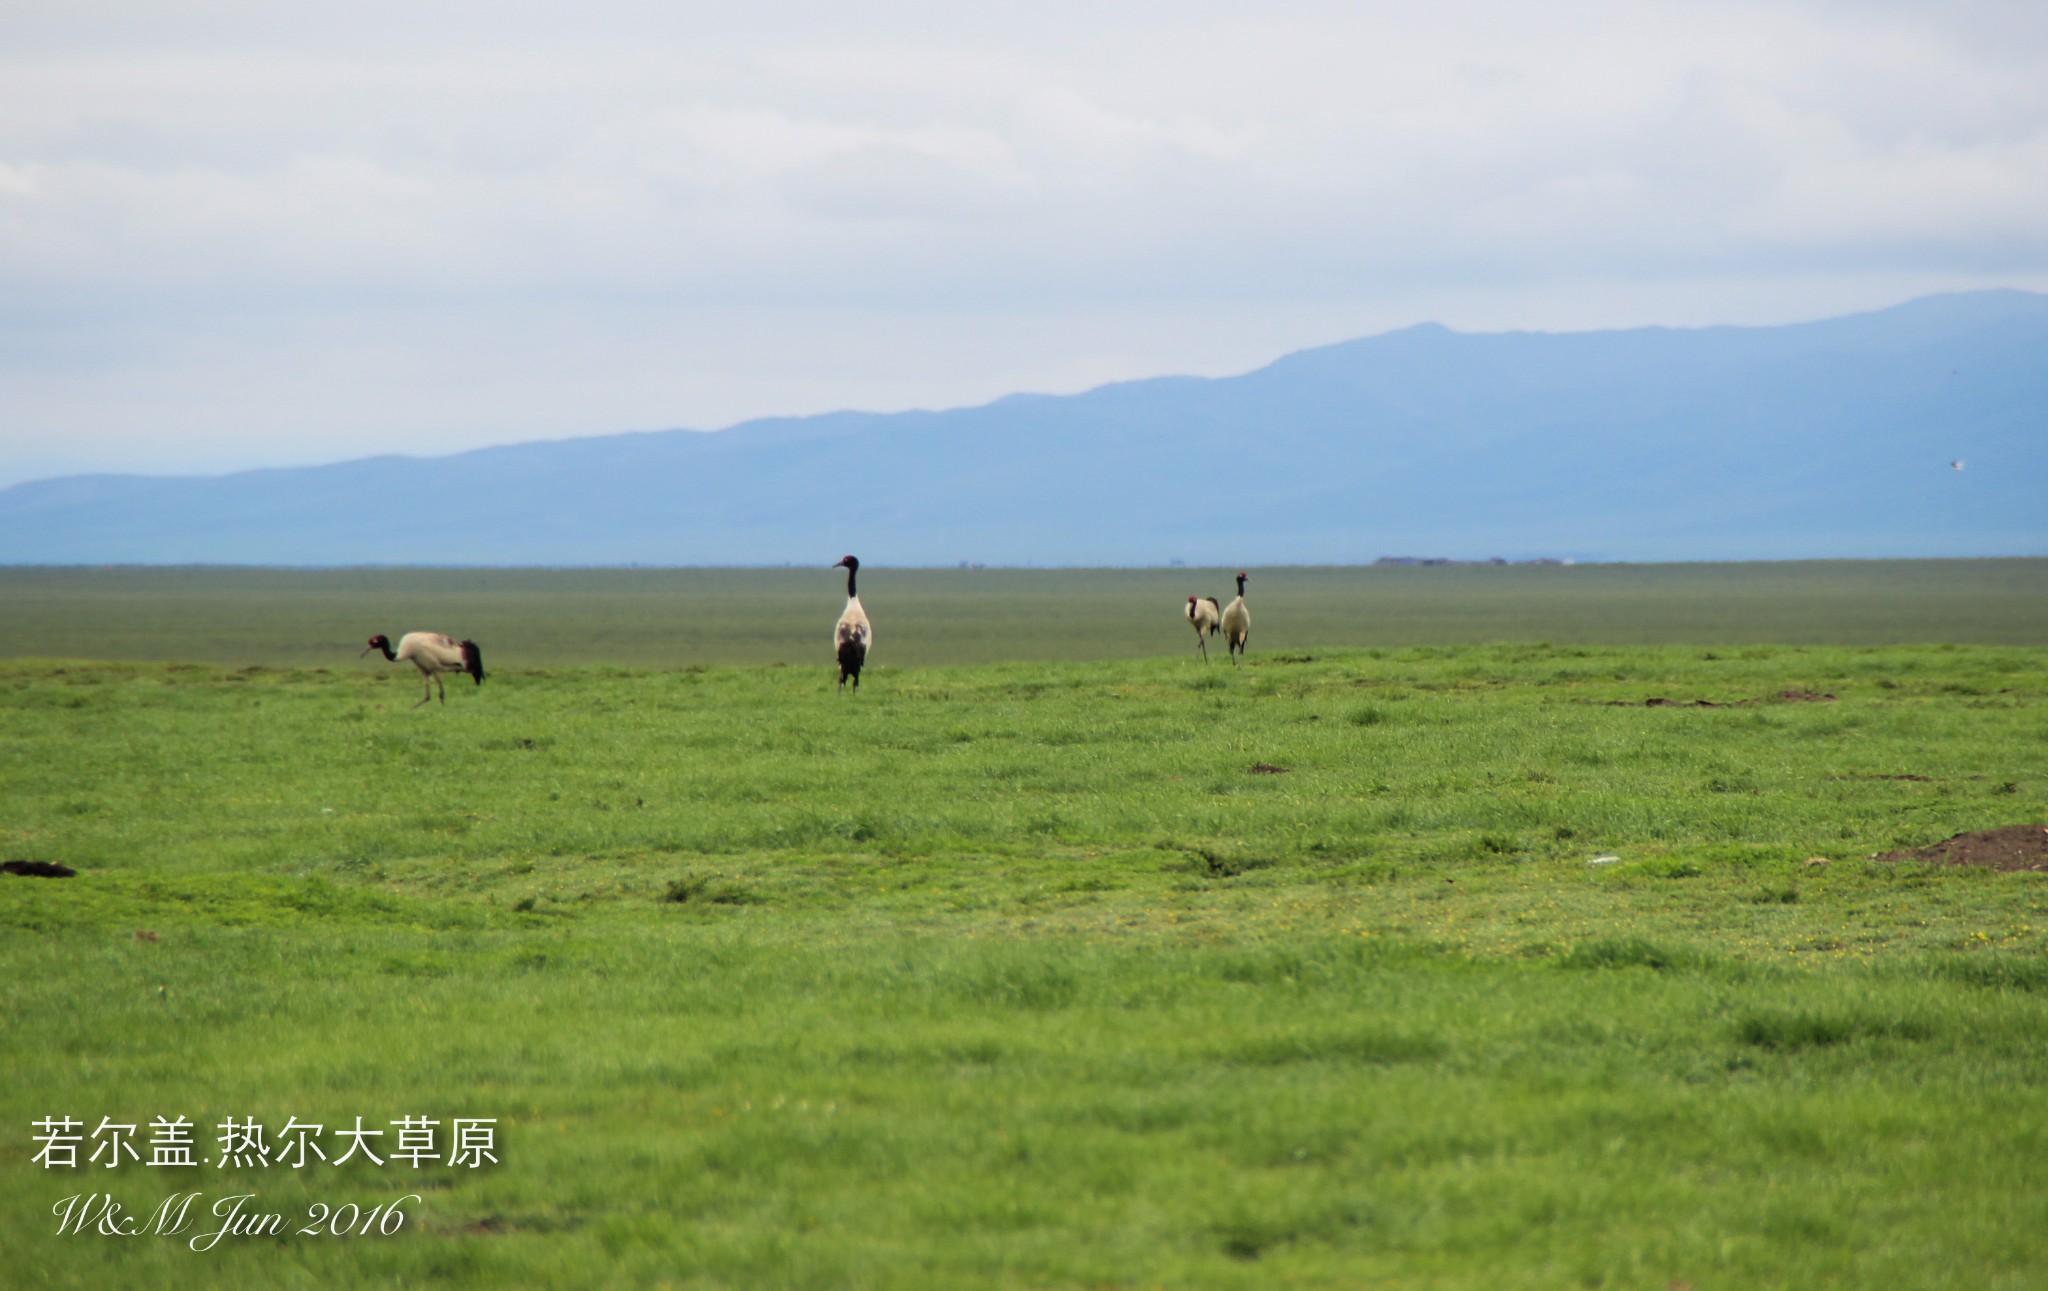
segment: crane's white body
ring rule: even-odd
[[[410,661],[427,674],[461,672],[467,669],[459,640],[440,633],[415,632],[406,634],[400,639],[395,654],[395,661]]]
[[[1222,612],[1221,624],[1228,649],[1234,666],[1247,645],[1251,618],[1244,599],[1244,586],[1247,576],[1241,572],[1237,575],[1238,595]]]
[[[1202,658],[1206,662],[1206,639],[1216,633],[1220,620],[1220,612],[1216,598],[1201,598],[1190,596],[1183,612],[1196,630],[1198,647]]]
[[[835,656],[851,647],[856,648],[863,657],[872,644],[873,634],[872,626],[858,597],[851,597],[835,626],[834,635]]]
[[[857,559],[848,555],[839,564],[848,570],[848,597],[846,605],[834,628],[834,652],[840,668],[839,686],[843,691],[847,679],[851,677],[856,694],[860,684],[860,673],[873,640],[873,628],[856,592]]]

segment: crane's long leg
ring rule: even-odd
[[[423,692],[422,699],[412,706],[415,709],[430,702],[432,697],[432,675],[422,670],[422,676]]]
[[[445,706],[445,685],[443,677],[438,673],[434,675],[434,680],[440,703]]]

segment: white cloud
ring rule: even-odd
[[[583,7],[369,3],[340,10],[199,1],[0,7],[0,330],[34,340],[0,359],[0,481],[59,462],[232,463],[654,425],[715,425],[752,413],[939,403],[1167,370],[1231,371],[1300,345],[1427,318],[1478,326],[1770,320],[1880,303],[1915,290],[2048,280],[2048,29],[2034,4],[1794,3],[1300,3],[1254,17],[1235,5],[1151,2],[982,12],[939,4]]]

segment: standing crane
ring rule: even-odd
[[[1189,595],[1184,613],[1196,631],[1198,647],[1202,658],[1206,663],[1206,638],[1216,633],[1220,618],[1219,604],[1214,597],[1200,598]]]
[[[1221,623],[1226,639],[1227,648],[1234,666],[1247,645],[1251,618],[1243,596],[1247,576],[1245,572],[1239,571],[1236,576],[1238,595],[1222,612]]]
[[[852,678],[854,693],[858,692],[862,667],[872,642],[872,627],[857,594],[856,579],[859,562],[855,556],[847,555],[833,567],[847,568],[847,604],[837,622],[834,632],[835,653],[840,670],[839,687],[843,693],[847,679]]]
[[[395,651],[389,638],[382,633],[372,636],[358,658],[375,650],[381,650],[388,662],[409,661],[421,671],[423,682],[423,697],[413,708],[427,704],[438,689],[441,702],[445,705],[445,687],[441,674],[468,673],[480,687],[485,677],[479,646],[472,640],[457,640],[441,633],[413,632],[402,636]]]

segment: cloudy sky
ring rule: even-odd
[[[772,413],[955,406],[1018,390],[1072,391],[1128,376],[1246,371],[1291,350],[1431,320],[1470,330],[1791,321],[1886,305],[1926,292],[2002,285],[2048,291],[2048,6],[2037,0],[1496,0],[1040,3],[385,3],[303,6],[260,0],[0,0],[0,483],[89,469],[192,473],[639,429],[716,427]]]

